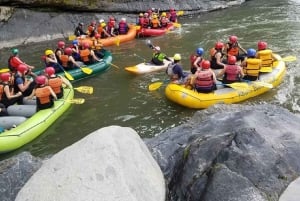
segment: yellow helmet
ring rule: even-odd
[[[105,27],[106,25],[105,21],[104,23],[103,21],[101,24],[101,27]]]
[[[48,56],[52,54],[54,54],[54,52],[53,51],[48,49],[48,50],[45,51],[45,55]]]
[[[162,12],[161,16],[164,17],[166,17],[166,12]]]
[[[140,13],[139,16],[142,17],[145,15],[142,13]]]
[[[175,54],[174,55],[173,59],[177,61],[180,61],[181,59],[181,55],[177,53]]]
[[[153,16],[154,19],[158,17],[155,13]]]

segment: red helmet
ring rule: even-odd
[[[172,12],[176,10],[174,8],[170,8],[170,12]]]
[[[237,36],[233,35],[229,37],[229,41],[232,43],[236,43],[238,39]]]
[[[235,64],[236,62],[236,57],[234,56],[229,56],[227,60],[228,60],[228,64]]]
[[[82,45],[84,49],[88,49],[90,46],[88,42],[84,42],[86,43],[82,43],[84,44]]]
[[[28,69],[28,67],[24,64],[19,64],[17,68],[18,71],[22,73],[25,73]]]
[[[4,82],[9,81],[10,75],[11,77],[10,73],[6,72],[7,73],[1,73],[0,75],[0,79]]]
[[[52,67],[48,67],[45,69],[45,73],[49,76],[53,75],[55,73],[55,69]]]
[[[215,49],[222,49],[224,45],[222,42],[217,42],[215,45]]]
[[[38,76],[37,76],[35,80],[36,83],[40,85],[44,85],[46,82],[46,78],[47,80],[46,76],[42,75]]]
[[[69,47],[68,47],[64,49],[64,53],[68,55],[71,55],[72,53],[72,49]]]
[[[257,45],[258,46],[258,50],[265,50],[267,47],[267,43],[263,41],[259,41]]]
[[[96,35],[95,33],[95,38],[98,39],[100,38],[100,34],[98,32]]]
[[[203,69],[209,69],[211,65],[209,60],[205,60],[203,61],[202,61],[201,65]]]
[[[63,41],[59,41],[57,45],[59,49],[60,48],[64,48],[65,44],[65,42]]]
[[[111,16],[109,19],[109,21],[115,21],[115,18]]]

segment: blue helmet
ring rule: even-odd
[[[202,48],[197,48],[196,53],[201,56],[203,55],[204,51],[204,49]]]
[[[78,40],[73,40],[72,43],[74,45],[78,45]]]
[[[256,54],[256,50],[251,48],[247,50],[247,56],[250,57],[254,57]]]

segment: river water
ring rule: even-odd
[[[36,156],[44,157],[55,153],[79,140],[97,129],[112,125],[117,125],[133,128],[142,138],[155,136],[168,129],[181,124],[189,120],[196,110],[184,108],[169,101],[165,98],[163,85],[158,91],[150,92],[146,89],[151,82],[166,79],[166,75],[162,72],[139,76],[135,76],[126,72],[124,68],[150,59],[152,52],[146,45],[143,37],[130,42],[122,44],[118,47],[106,47],[113,52],[113,66],[106,72],[95,77],[74,83],[74,86],[90,85],[94,87],[94,95],[75,93],[75,97],[83,97],[87,101],[81,105],[73,105],[59,120],[37,139],[21,148],[3,157],[8,157],[23,151],[29,151]],[[182,24],[182,28],[163,36],[150,38],[152,43],[160,46],[163,51],[170,57],[179,52],[183,58],[182,63],[185,69],[189,71],[189,55],[195,51],[197,47],[202,47],[206,50],[205,55],[207,59],[209,49],[219,40],[226,42],[229,35],[237,35],[241,44],[245,49],[256,48],[257,41],[262,40],[266,41],[271,49],[282,56],[293,55],[299,57],[300,45],[299,41],[300,29],[300,0],[259,0],[253,0],[240,6],[199,15],[181,18],[179,20]],[[287,74],[283,83],[278,87],[265,94],[242,103],[246,104],[255,105],[267,102],[281,106],[295,113],[299,113],[300,81],[298,66],[299,61],[287,63]],[[36,66],[43,66],[40,57],[46,48],[55,48],[57,41],[46,41],[48,42],[19,47],[20,55],[26,62]],[[2,49],[0,61],[5,65],[9,54],[9,49]]]

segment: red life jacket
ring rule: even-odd
[[[226,75],[226,79],[229,81],[237,81],[239,80],[238,77],[240,73],[240,69],[239,66],[235,65],[226,65],[225,73]]]
[[[209,70],[201,70],[197,75],[195,82],[195,87],[204,88],[208,88],[212,87],[214,83],[213,79],[213,75],[211,71]]]

